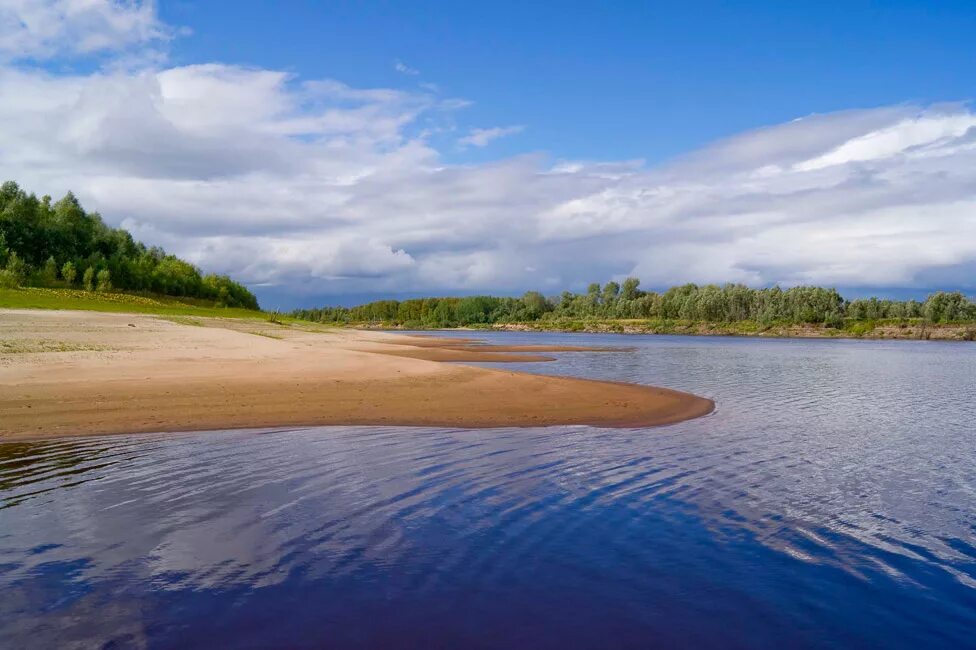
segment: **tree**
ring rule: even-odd
[[[463,298],[459,301],[457,309],[457,315],[459,323],[464,325],[489,322],[490,315],[497,303],[497,299],[486,296],[473,296]]]
[[[107,292],[112,290],[110,270],[104,269],[97,272],[97,291],[102,292]]]
[[[461,298],[435,298],[394,301],[379,301],[351,308],[335,307],[295,312],[297,317],[312,320],[334,322],[362,322],[377,320],[419,326],[530,321],[544,318],[551,312],[558,318],[632,318],[685,319],[690,321],[733,323],[752,320],[765,324],[821,324],[840,329],[850,321],[865,321],[898,318],[919,318],[924,313],[933,322],[976,322],[976,304],[960,293],[937,292],[929,297],[924,304],[911,300],[902,302],[888,299],[865,298],[847,302],[833,289],[803,286],[783,290],[778,287],[753,289],[741,284],[711,285],[701,286],[690,284],[670,288],[663,294],[638,291],[639,281],[629,277],[614,301],[614,285],[604,288],[595,283],[589,286],[587,293],[578,295],[567,291],[551,300],[536,292],[528,292],[520,298],[481,296]]]
[[[521,299],[522,306],[522,310],[525,320],[535,320],[542,316],[542,314],[549,310],[549,304],[543,295],[536,291],[530,291],[525,293]]]
[[[72,285],[76,279],[77,273],[75,266],[72,262],[68,261],[63,266],[61,270],[61,275],[63,279],[68,285]]]
[[[5,269],[18,284],[22,284],[26,279],[28,270],[26,265],[18,255],[16,251],[15,251],[8,254]]]
[[[57,267],[56,262],[53,256],[50,256],[46,261],[40,273],[40,281],[43,286],[53,286],[57,281]]]
[[[84,289],[89,292],[94,290],[95,272],[92,266],[88,266],[83,275],[82,282]]]
[[[947,292],[939,291],[929,296],[926,301],[924,307],[925,318],[934,323],[961,320],[968,314],[970,304],[961,292]]]
[[[620,285],[616,282],[610,281],[603,287],[602,294],[602,299],[604,304],[610,304],[617,300],[620,292]]]
[[[101,270],[109,270],[112,285],[119,288],[201,298],[237,307],[258,308],[257,299],[246,287],[223,276],[214,276],[205,282],[197,268],[157,248],[149,248],[133,239],[126,230],[107,226],[96,212],[86,212],[76,197],[70,192],[57,202],[52,202],[48,195],[40,199],[26,192],[12,181],[0,184],[0,268],[4,269],[6,285],[15,274],[19,285],[29,279],[40,285],[49,285],[57,281],[57,263],[52,274],[49,259],[71,262],[76,276],[65,275],[65,266],[61,267],[61,275],[71,285],[88,265],[94,269],[90,284],[93,290],[97,285],[97,273]],[[6,270],[11,253],[16,253],[18,260],[9,274]]]
[[[620,298],[627,301],[635,299],[639,297],[639,290],[640,280],[634,277],[629,277],[623,281],[621,289]]]
[[[455,304],[449,299],[440,299],[428,315],[428,323],[436,327],[451,327],[457,324]]]

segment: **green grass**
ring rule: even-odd
[[[152,296],[123,293],[101,293],[70,289],[26,288],[10,289],[0,287],[0,308],[81,310],[107,312],[153,314],[159,315],[234,318],[268,320],[269,314],[262,311],[208,306],[197,301],[163,296]]]

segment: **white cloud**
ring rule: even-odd
[[[415,76],[420,74],[420,71],[407,65],[399,60],[394,60],[394,69],[398,72],[410,76]]]
[[[797,165],[797,171],[809,171],[846,163],[870,161],[892,157],[915,148],[952,141],[976,126],[976,116],[967,113],[951,115],[922,115],[910,116],[895,124],[849,140],[832,150],[811,160],[807,160]]]
[[[130,46],[169,39],[174,31],[159,22],[153,1],[125,0],[0,0],[0,57],[18,59],[32,58],[45,59],[64,54],[89,54],[105,51],[118,51]]]
[[[487,128],[477,128],[471,129],[468,135],[458,139],[458,144],[463,147],[468,146],[485,147],[492,141],[509,135],[513,135],[522,132],[525,126],[519,125],[512,125],[514,126]]]
[[[651,169],[638,161],[551,161],[540,155],[523,155],[486,164],[448,165],[435,145],[466,101],[441,99],[436,92],[353,87],[334,80],[302,80],[284,72],[212,63],[176,67],[112,68],[88,74],[59,75],[23,65],[0,65],[0,179],[16,179],[30,190],[57,195],[72,188],[87,205],[141,238],[247,282],[310,295],[375,292],[452,292],[581,289],[590,281],[636,273],[650,286],[685,282],[812,283],[845,286],[925,287],[949,282],[976,290],[976,114],[968,105],[900,106],[817,115],[737,135]],[[469,145],[487,144],[499,129],[472,130]],[[143,30],[138,21],[122,42],[132,42]]]

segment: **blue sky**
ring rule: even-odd
[[[459,120],[473,124],[520,124],[526,128],[517,138],[499,142],[490,151],[466,152],[487,157],[541,150],[558,157],[661,161],[730,134],[817,113],[911,102],[925,103],[971,99],[976,78],[976,5],[972,2],[872,2],[853,0],[830,2],[490,2],[213,2],[161,2],[161,14],[170,23],[191,27],[194,36],[177,40],[172,47],[173,62],[225,61],[291,71],[303,77],[333,77],[363,86],[400,87],[433,82],[449,93],[475,102]],[[396,59],[421,73],[404,77],[392,68]]]
[[[822,284],[858,294],[918,295],[938,286],[976,292],[976,113],[971,102],[976,80],[976,2],[683,2],[679,3],[241,2],[170,0],[0,0],[0,173],[39,193],[58,195],[70,189],[109,220],[210,270],[228,273],[252,286],[266,305],[288,307],[392,296],[580,290],[590,283],[636,275],[651,289],[686,282],[743,282],[752,286]]]

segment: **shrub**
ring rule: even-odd
[[[16,282],[17,286],[23,284],[26,279],[28,274],[28,270],[27,266],[22,259],[18,256],[16,252],[10,252],[8,256],[5,270],[12,275]]]
[[[4,269],[0,269],[0,288],[17,288],[20,284],[18,279],[15,274],[8,270]]]
[[[106,268],[97,273],[97,291],[102,292],[107,292],[112,290],[112,286],[110,273]]]
[[[825,321],[825,325],[829,328],[840,329],[844,327],[844,319],[842,315],[838,312],[831,312],[827,317]]]
[[[875,322],[870,320],[866,321],[861,321],[853,323],[848,327],[848,331],[853,335],[859,337],[868,333],[875,329]]]
[[[95,272],[93,268],[89,266],[85,271],[83,275],[82,283],[85,290],[90,292],[94,290]]]
[[[73,284],[77,276],[77,272],[75,267],[73,263],[69,261],[64,264],[61,270],[61,275],[64,281],[69,285]]]
[[[38,275],[39,282],[42,286],[49,287],[54,286],[57,281],[57,268],[55,260],[53,256],[51,256],[46,261]]]

